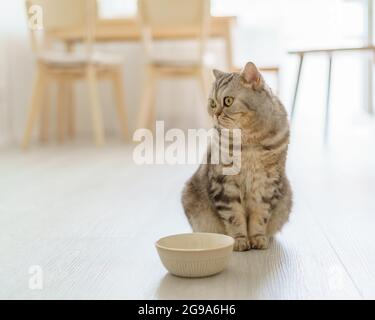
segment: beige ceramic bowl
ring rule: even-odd
[[[166,269],[172,274],[183,277],[203,277],[213,275],[222,271],[227,266],[233,250],[234,240],[233,238],[225,235],[212,233],[189,233],[174,235],[162,238],[156,242],[156,247],[161,260]]]

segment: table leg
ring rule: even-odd
[[[328,75],[327,91],[326,102],[325,118],[324,123],[324,141],[327,142],[329,130],[329,126],[330,106],[331,81],[332,69],[332,54],[329,55]]]
[[[57,95],[57,107],[56,118],[57,122],[56,131],[56,135],[59,143],[63,143],[65,138],[65,134],[64,127],[66,123],[66,90],[66,82],[67,81],[62,78],[61,78],[57,80],[57,88],[58,92]]]
[[[299,87],[301,74],[304,58],[304,54],[300,54],[302,55],[299,55],[299,64],[297,76],[295,88],[293,100],[291,110],[291,120],[293,120],[295,112],[296,103],[298,94]]]

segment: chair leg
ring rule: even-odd
[[[35,122],[40,111],[44,86],[45,88],[46,78],[47,74],[43,66],[38,66],[36,72],[36,76],[34,81],[34,85],[30,104],[28,114],[22,145],[25,150],[29,145],[30,140]]]
[[[126,110],[127,110],[125,102],[125,98],[124,85],[123,78],[121,73],[121,69],[119,69],[113,72],[112,80],[116,101],[116,106],[119,119],[123,138],[124,140],[128,140],[129,136],[128,121],[127,114]]]
[[[291,120],[293,120],[295,113],[295,111],[297,99],[299,87],[301,74],[302,68],[303,66],[304,56],[303,54],[299,56],[299,64],[297,76],[296,82],[294,95],[291,110],[291,116],[290,114]]]
[[[148,115],[147,124],[145,127],[150,129],[150,130],[154,131],[156,123],[156,110],[154,92],[152,87],[151,89],[150,106],[151,106],[150,111]]]
[[[50,85],[46,84],[45,91],[43,95],[42,106],[41,104],[40,123],[40,130],[39,139],[41,143],[47,143],[49,138],[49,128],[50,108],[50,97],[49,86]]]
[[[95,140],[97,145],[99,146],[104,144],[104,132],[102,115],[100,105],[97,76],[96,70],[94,66],[89,66],[86,71],[86,75],[88,84],[88,90],[90,105],[92,116],[92,120]]]
[[[155,89],[155,72],[151,68],[146,71],[141,100],[140,109],[138,117],[138,121],[137,128],[148,128],[150,129],[155,121],[154,101]]]
[[[65,80],[64,80],[60,78],[57,82],[57,91],[58,89],[57,98],[57,110],[56,114],[57,126],[57,133],[56,131],[58,141],[59,143],[63,143],[65,138],[64,129],[66,121],[66,98],[66,91]]]
[[[232,72],[234,70],[233,61],[233,55],[232,34],[230,30],[231,29],[227,30],[225,37],[225,43],[226,57],[226,61],[227,67],[229,72]]]
[[[69,80],[66,84],[66,111],[67,129],[67,133],[70,139],[74,138],[75,134],[75,119],[74,98],[74,85],[73,80]]]

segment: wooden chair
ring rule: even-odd
[[[209,80],[208,71],[204,64],[204,55],[207,30],[210,14],[210,0],[138,0],[138,13],[141,26],[144,49],[146,57],[145,77],[138,119],[138,128],[151,128],[155,121],[154,101],[155,99],[155,82],[161,78],[180,77],[192,77],[197,79],[200,83],[204,97],[208,97],[208,92]],[[153,51],[153,33],[163,29],[176,30],[179,28],[189,30],[194,30],[197,40],[199,48],[197,59],[189,61],[182,61],[170,59],[165,59],[161,60],[156,58]]]
[[[74,137],[73,96],[73,85],[76,80],[86,79],[95,141],[99,145],[104,144],[104,130],[98,90],[98,80],[107,79],[112,81],[116,98],[118,116],[124,138],[128,137],[128,129],[124,93],[124,86],[121,71],[122,62],[119,58],[97,53],[93,49],[95,37],[96,11],[96,0],[26,0],[26,7],[29,18],[42,8],[42,29],[30,27],[33,50],[37,61],[36,72],[23,141],[23,148],[28,147],[37,117],[41,115],[41,140],[46,141],[48,137],[48,130],[49,106],[45,98],[48,91],[48,86],[51,82],[55,82],[58,88],[57,107],[57,132],[59,141],[63,141],[66,128],[71,137]],[[53,30],[60,29],[76,28],[83,27],[86,35],[83,50],[78,52],[53,50],[53,39],[49,36]]]

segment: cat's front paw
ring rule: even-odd
[[[249,240],[246,238],[235,238],[234,249],[234,251],[246,251],[250,249],[251,248]]]
[[[269,244],[269,237],[265,235],[256,235],[254,236],[250,236],[250,238],[251,248],[255,249],[259,249],[263,250],[268,248]]]

